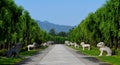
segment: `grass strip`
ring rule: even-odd
[[[40,51],[44,50],[44,49],[48,47],[41,47],[40,49],[36,50],[31,50],[29,51],[25,50],[20,52],[19,55],[21,57],[16,58],[10,57],[11,58],[5,57],[0,57],[0,65],[12,65],[21,61],[25,59],[25,57],[34,55],[35,54]]]
[[[86,54],[84,55],[94,56],[99,60],[105,62],[107,62],[113,65],[120,65],[120,55],[118,54],[119,55],[106,56],[105,57],[106,53],[103,53],[103,56],[98,56],[100,52],[99,53],[99,48],[92,47],[91,50],[88,50],[87,48],[83,51],[81,47],[79,48],[70,47],[80,52],[81,53]],[[118,50],[117,51],[119,54],[120,52],[119,50]]]

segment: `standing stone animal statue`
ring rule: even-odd
[[[47,45],[53,45],[54,43],[54,41],[47,41],[47,43],[46,41]]]
[[[79,46],[75,41],[74,46],[75,48],[79,48]]]
[[[48,46],[49,45],[45,42],[40,45],[44,47]]]
[[[102,55],[104,51],[108,53],[107,54],[106,56],[111,56],[112,54],[112,52],[110,48],[106,46],[105,46],[104,42],[100,42],[97,44],[97,48],[98,46],[99,48],[100,53],[99,56],[103,56]]]
[[[69,46],[70,46],[70,41],[67,41],[66,39],[65,44]]]
[[[85,44],[85,42],[81,42],[80,46],[81,45],[83,49],[83,50],[87,47],[89,51],[90,49],[90,44]]]
[[[74,43],[72,42],[70,42],[70,46],[74,46]]]
[[[27,46],[28,50],[29,52],[30,50],[30,48],[35,48],[37,43],[34,42],[34,43]]]

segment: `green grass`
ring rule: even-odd
[[[120,51],[120,50],[117,51],[117,55],[108,56],[104,56],[107,54],[105,53],[103,53],[103,56],[98,56],[99,54],[100,53],[98,48],[96,48],[92,47],[91,50],[85,49],[83,52],[82,48],[78,48],[70,47],[77,50],[84,54],[91,56],[95,56],[98,60],[102,61],[107,62],[113,65],[120,65],[120,53],[119,55]]]
[[[30,56],[38,52],[36,51],[33,50],[29,51],[24,51],[19,54],[21,56]]]
[[[24,57],[29,56],[31,56],[39,51],[41,51],[46,48],[48,47],[41,47],[41,48],[35,51],[36,50],[33,50],[27,51],[27,49],[23,49],[19,54],[20,57],[18,58],[14,58],[10,57],[12,58],[4,57],[0,57],[0,65],[12,65],[21,61],[25,59]]]
[[[19,55],[22,56],[30,56],[38,52],[39,51],[41,51],[45,49],[46,48],[48,47],[41,47],[40,49],[27,51],[27,49],[23,49],[20,53]]]
[[[102,56],[98,57],[95,57],[98,59],[102,61],[107,62],[113,65],[120,65],[120,56]]]
[[[12,65],[22,60],[24,59],[22,58],[10,58],[4,57],[0,57],[0,65]]]
[[[0,65],[9,65],[7,64],[12,65],[19,62],[23,60],[25,56],[30,56],[36,53],[37,51],[32,50],[30,51],[24,51],[20,52],[19,56],[21,57],[16,58],[10,57],[12,58],[4,57],[0,57]]]
[[[71,48],[75,49],[84,54],[91,56],[98,56],[99,54],[99,50],[98,49],[93,47],[92,47],[89,51],[86,47],[85,50],[82,50],[81,46],[80,48],[76,48],[72,47]]]

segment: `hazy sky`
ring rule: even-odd
[[[100,7],[104,4],[105,4],[106,0],[15,0],[15,2],[18,6],[19,5],[23,6],[25,10],[29,11],[30,14],[32,18],[36,20],[47,21],[57,24],[64,25],[69,25],[74,26],[79,24],[90,12],[94,12]]]

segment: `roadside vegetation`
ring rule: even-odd
[[[47,42],[45,41],[52,40],[56,42],[54,43],[64,43],[65,39],[70,41],[79,43],[83,41],[86,43],[88,43],[92,46],[93,46],[91,50],[89,51],[87,50],[83,51],[80,49],[78,49],[81,53],[93,56],[98,56],[99,53],[98,48],[96,48],[97,43],[103,41],[101,42],[105,42],[105,45],[111,48],[113,52],[114,55],[112,56],[104,56],[96,57],[100,60],[103,61],[108,62],[115,65],[120,65],[120,60],[119,62],[120,56],[120,12],[119,14],[120,8],[120,0],[106,0],[106,2],[103,6],[96,10],[97,11],[93,13],[93,12],[88,15],[84,20],[82,20],[80,24],[71,30],[70,31],[69,33],[62,32],[58,33],[55,32],[54,29],[51,29],[49,33],[47,33],[41,29],[35,20],[31,18],[31,17],[28,11],[26,10],[21,6],[17,6],[14,2],[14,0],[0,0],[0,64],[13,64],[20,61],[24,59],[25,58],[19,57],[21,58],[10,58],[6,57],[6,54],[9,49],[16,43],[20,43],[23,46],[21,51],[19,55],[24,57],[25,56],[30,56],[38,52],[36,51],[27,51],[27,49],[23,49],[28,45],[33,43],[34,42],[35,42],[40,46],[42,42]],[[44,49],[41,47],[39,47],[39,49]],[[68,35],[68,39],[67,38]]]
[[[21,6],[16,5],[14,1],[15,0],[0,0],[0,64],[13,64],[17,62],[19,62],[24,59],[24,57],[30,56],[46,48],[46,47],[39,46],[43,43],[49,41],[55,41],[55,43],[63,43],[66,38],[65,37],[67,34],[64,32],[60,32],[56,34],[56,33],[53,28],[48,34],[45,30],[44,32],[37,23],[36,20],[32,19],[28,11],[26,10]],[[12,57],[8,58],[7,55],[8,50],[15,44],[17,43],[20,43],[22,46],[21,50],[19,54],[20,57],[16,58]],[[27,45],[32,44],[34,43],[32,42],[36,42],[39,47],[40,50],[36,51],[32,50],[31,51],[27,51]]]
[[[19,62],[24,59],[24,57],[33,55],[34,54],[38,52],[39,51],[30,50],[32,51],[27,51],[27,45],[32,44],[34,42],[38,43],[39,49],[45,49],[41,47],[40,48],[41,43],[46,41],[50,39],[51,38],[46,32],[42,30],[34,19],[32,19],[28,11],[26,10],[21,6],[17,6],[14,1],[15,0],[0,0],[0,65],[3,64],[3,65],[8,64],[12,64],[12,65],[17,62]],[[15,44],[17,43],[20,43],[22,46],[21,50],[19,54],[20,57],[7,57],[7,53],[10,48]]]
[[[0,64],[5,65],[11,65],[21,62],[23,60],[24,60],[29,57],[35,54],[36,54],[41,51],[45,49],[46,48],[48,47],[41,47],[40,49],[36,49],[36,50],[33,49],[29,51],[25,51],[28,49],[24,50],[26,49],[22,49],[20,53],[19,52],[19,57],[11,57],[1,56],[0,59]]]
[[[48,35],[52,37],[50,37],[52,41],[53,39],[55,43],[58,44],[64,44],[64,41],[67,40],[68,33],[66,32],[60,31],[62,32],[56,33],[57,32],[53,29],[51,29],[48,34],[50,34]]]
[[[68,36],[68,37],[70,41],[79,43],[83,41],[86,43],[88,43],[92,46],[96,46],[98,44],[96,43],[103,42],[104,42],[106,46],[110,46],[109,47],[114,49],[114,51],[119,49],[120,47],[120,12],[119,14],[120,6],[120,0],[107,0],[105,4],[103,6],[96,10],[97,11],[93,13],[93,12],[88,15],[84,20],[82,20],[80,24],[70,31],[69,35]]]
[[[19,57],[2,57],[4,56],[0,57],[0,64],[3,65],[12,65],[21,61],[25,59],[25,57],[31,56],[37,52],[38,51],[36,51],[30,50],[32,51],[28,51],[20,52]]]
[[[92,47],[91,50],[88,50],[86,47],[85,50],[82,50],[81,46],[80,48],[76,48],[72,46],[73,47],[69,46],[72,48],[78,51],[83,54],[90,56],[96,57],[98,60],[106,62],[113,65],[120,65],[120,59],[119,61],[120,57],[120,50],[116,51],[118,54],[117,55],[107,56],[106,57],[106,52],[103,53],[103,56],[98,56],[100,52],[99,49],[99,48]]]
[[[95,56],[98,55],[98,51],[100,50],[96,49],[97,47],[97,43],[102,42],[104,42],[106,46],[110,47],[112,49],[113,55],[114,56],[107,56],[109,57],[104,56],[98,57],[97,58],[103,61],[110,62],[112,64],[116,65],[120,65],[119,61],[120,57],[120,0],[106,0],[106,2],[102,7],[98,8],[95,12],[91,12],[84,20],[82,20],[80,24],[71,30],[68,36],[68,39],[69,41],[79,43],[84,42],[91,45],[92,46],[93,46],[92,50],[88,51],[87,50],[83,51],[79,49],[78,50],[83,53],[86,54]]]

